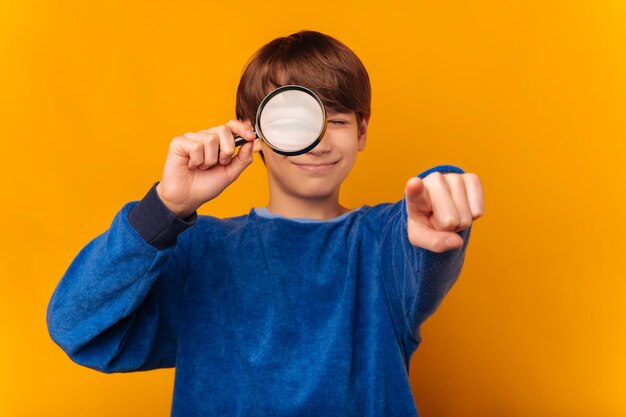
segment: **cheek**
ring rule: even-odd
[[[280,155],[273,151],[266,145],[264,145],[262,150],[266,163],[267,167],[279,167],[284,161],[285,157]]]
[[[342,153],[346,159],[352,160],[356,159],[356,157],[359,151],[359,143],[357,137],[347,137],[338,144]]]
[[[293,172],[291,170],[290,164],[286,157],[280,155],[270,150],[266,151],[264,150],[265,159],[265,163],[268,174],[272,175],[276,179],[284,183],[289,182],[293,176]]]

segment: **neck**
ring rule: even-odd
[[[289,218],[305,218],[322,220],[326,220],[334,218],[350,210],[339,204],[339,189],[333,195],[321,197],[309,198],[304,198],[283,193],[270,191],[270,198],[266,209],[271,213],[283,216]]]

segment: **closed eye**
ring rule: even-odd
[[[332,125],[339,126],[349,125],[348,124],[350,123],[346,120],[336,119],[330,119],[332,120],[328,120],[328,123]]]

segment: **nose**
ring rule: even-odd
[[[331,151],[331,146],[330,142],[327,137],[328,133],[329,132],[326,132],[319,143],[311,150],[307,153],[314,155],[319,156],[317,155],[322,155]]]

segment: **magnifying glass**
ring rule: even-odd
[[[271,92],[262,100],[257,111],[256,118],[255,134],[275,152],[282,155],[291,156],[303,154],[313,149],[321,140],[326,130],[326,111],[322,102],[316,94],[309,89],[299,85],[286,85],[277,88]],[[240,137],[235,137],[235,147],[244,144],[246,140]]]

